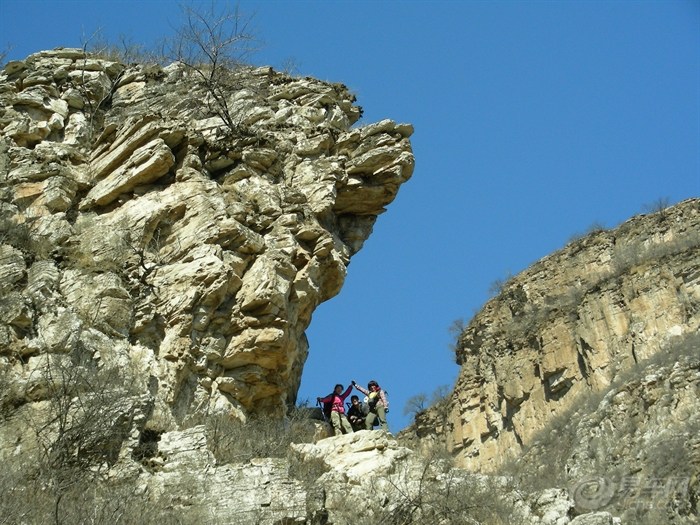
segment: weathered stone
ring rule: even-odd
[[[157,381],[156,412],[166,428],[197,412],[208,413],[212,402],[219,413],[248,411],[281,414],[294,399],[308,351],[304,332],[317,305],[340,292],[349,260],[371,232],[375,218],[394,197],[400,184],[410,176],[412,161],[407,127],[388,121],[349,132],[360,113],[346,87],[310,79],[293,79],[267,68],[237,70],[228,97],[236,127],[231,129],[202,102],[208,95],[181,64],[125,66],[91,56],[75,48],[38,53],[9,69],[29,82],[0,85],[7,123],[0,133],[12,145],[7,154],[9,197],[18,211],[16,221],[26,223],[32,250],[40,253],[24,286],[25,266],[17,259],[3,266],[21,296],[30,296],[42,320],[60,304],[92,331],[121,344],[151,349],[147,372]],[[4,331],[6,338],[29,353],[42,352],[42,340]],[[13,327],[32,331],[39,320],[14,308]],[[51,342],[51,347],[61,352],[75,340]],[[103,102],[109,94],[112,102],[106,110]],[[337,145],[335,137],[351,136]]]
[[[448,425],[442,427],[444,437],[463,465],[472,469],[493,470],[506,458],[517,456],[552,419],[576,404],[579,399],[607,388],[620,374],[646,359],[663,354],[678,336],[697,333],[700,329],[700,271],[700,200],[689,200],[659,214],[632,218],[614,231],[597,233],[572,243],[562,250],[541,260],[505,284],[499,296],[489,301],[460,336],[457,357],[462,368],[447,410]],[[419,435],[431,435],[443,415],[429,411],[419,417],[416,430]]]
[[[4,244],[0,244],[0,292],[9,292],[15,285],[19,281],[25,276],[26,268],[22,252],[11,246]]]
[[[107,152],[100,151],[98,155],[92,158],[91,163],[92,174],[95,180],[100,180],[107,174],[123,164],[132,154],[135,150],[148,142],[161,130],[161,126],[157,123],[155,115],[147,115],[131,119],[124,124],[120,129],[113,143],[111,143]]]
[[[75,311],[80,312],[89,324],[99,327],[103,331],[112,336],[127,336],[131,327],[132,307],[132,300],[120,279],[116,274],[108,272],[97,274],[92,274],[73,270],[69,270],[63,273],[60,288],[62,294]]]
[[[612,515],[607,512],[593,512],[576,517],[568,523],[571,525],[614,525],[615,522]]]
[[[174,164],[175,159],[170,149],[162,139],[158,138],[133,151],[128,161],[101,181],[96,184],[81,203],[81,209],[85,210],[96,205],[101,206],[108,204],[121,194],[133,190],[136,186],[152,182],[165,175]]]
[[[362,431],[325,439],[313,444],[306,444],[292,445],[292,450],[305,461],[317,460],[325,463],[331,469],[346,477],[351,482],[358,482],[369,475],[380,476],[391,472],[397,464],[412,454],[410,450],[399,446],[395,440],[382,431]]]
[[[65,101],[58,98],[58,91],[52,86],[38,85],[23,90],[16,95],[13,104],[15,107],[20,106],[26,106],[39,109],[47,113],[47,118],[55,112],[64,118],[68,116],[68,105]]]

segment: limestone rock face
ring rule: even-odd
[[[676,342],[700,332],[700,200],[692,199],[660,212],[630,219],[615,230],[594,233],[541,260],[505,284],[498,296],[488,302],[463,331],[458,341],[457,360],[462,367],[446,410],[433,409],[419,415],[412,431],[424,440],[444,439],[463,466],[473,470],[494,471],[504,460],[518,455],[550,423],[592,393],[603,392],[628,371],[654,357],[672,352]]]
[[[163,431],[201,413],[226,412],[243,419],[250,413],[282,414],[294,401],[309,348],[304,334],[316,306],[340,292],[350,260],[371,233],[374,222],[412,174],[414,161],[409,140],[413,127],[388,120],[353,128],[362,112],[345,86],[304,78],[293,78],[266,68],[240,69],[226,94],[229,122],[217,116],[207,91],[199,88],[182,66],[124,65],[90,56],[77,49],[57,49],[10,63],[0,75],[0,366],[11,379],[26,380],[32,359],[44,353],[70,352],[77,345],[103,360],[116,353],[137,370],[142,385],[154,396],[155,420]]]
[[[548,432],[538,434],[529,448],[517,461],[519,470],[533,476],[545,477],[549,473],[550,479],[570,488],[575,507],[580,511],[609,511],[622,518],[622,523],[692,523],[697,522],[697,503],[700,496],[700,412],[696,409],[700,398],[700,334],[687,338],[683,348],[671,348],[667,355],[660,355],[622,376],[606,390],[592,395],[563,414]]]

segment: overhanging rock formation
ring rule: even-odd
[[[412,174],[414,161],[409,140],[413,127],[387,120],[353,129],[362,112],[345,86],[281,74],[269,68],[245,69],[232,73],[226,99],[229,124],[219,117],[209,94],[190,79],[183,66],[125,65],[90,56],[77,49],[57,49],[8,64],[0,77],[0,295],[0,365],[13,383],[23,385],[18,403],[43,399],[42,364],[78,350],[104,363],[118,366],[155,399],[156,419],[164,429],[204,413],[227,412],[242,418],[251,413],[281,414],[294,401],[309,348],[304,334],[316,306],[340,292],[350,259],[371,233],[374,222]]]

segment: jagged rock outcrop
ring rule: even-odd
[[[226,103],[228,122],[215,114],[210,93],[194,82],[185,66],[126,65],[87,55],[80,49],[56,49],[7,64],[0,77],[0,367],[10,383],[37,382],[35,362],[45,354],[66,354],[78,349],[105,362],[111,359],[135,371],[134,380],[155,399],[152,423],[164,430],[203,413],[227,412],[244,419],[250,413],[282,414],[295,398],[308,349],[304,332],[317,305],[339,293],[351,256],[359,250],[376,220],[412,173],[414,162],[409,140],[413,127],[388,120],[353,129],[362,112],[345,86],[281,74],[269,68],[245,68],[232,73]],[[15,404],[30,400],[20,388]]]
[[[537,435],[555,419],[593,392],[603,392],[625,372],[655,356],[670,352],[681,339],[697,333],[700,327],[700,200],[692,199],[650,215],[634,217],[614,230],[597,232],[569,244],[566,248],[546,257],[506,283],[498,296],[488,302],[469,324],[458,340],[457,359],[462,368],[446,409],[431,410],[419,415],[412,432],[424,440],[444,440],[462,465],[472,470],[492,471],[530,446]],[[670,411],[662,416],[672,421],[675,415]],[[697,411],[697,401],[686,409]]]
[[[96,522],[113,523],[114,513],[145,523],[357,523],[358,508],[369,522],[613,525],[618,512],[635,521],[617,492],[589,490],[592,475],[622,486],[630,479],[669,479],[664,469],[676,462],[679,483],[665,492],[654,518],[689,524],[698,515],[698,331],[700,324],[700,200],[692,200],[574,242],[509,281],[460,336],[456,359],[463,366],[452,396],[442,407],[423,412],[406,436],[418,437],[421,455],[378,430],[319,440],[320,424],[280,418],[294,402],[308,348],[304,334],[316,306],[339,292],[351,257],[361,248],[375,221],[412,173],[411,126],[389,121],[353,128],[361,113],[345,86],[283,75],[268,68],[242,69],[225,76],[224,106],[180,64],[128,66],[62,48],[8,64],[0,76],[0,457],[7,468],[0,470],[0,514],[16,522],[79,521],[88,511]],[[521,456],[515,477],[496,472],[505,459]],[[425,443],[445,442],[462,469]],[[541,491],[524,473],[538,480],[564,474]],[[275,454],[255,454],[259,445],[276,447]],[[225,427],[247,418],[246,426]]]

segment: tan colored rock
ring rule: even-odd
[[[63,100],[58,98],[58,91],[52,86],[38,85],[24,89],[16,95],[13,104],[15,108],[26,106],[32,108],[36,108],[46,113],[47,120],[54,112],[64,118],[68,117],[68,104]]]
[[[11,290],[19,280],[24,277],[26,270],[26,265],[21,251],[9,245],[1,244],[0,247],[0,291],[7,292]]]
[[[700,200],[691,199],[661,213],[633,218],[614,230],[595,234],[572,243],[562,250],[541,260],[506,284],[500,295],[489,301],[460,336],[457,356],[461,370],[446,413],[428,412],[419,417],[415,430],[419,436],[434,436],[436,428],[464,466],[477,470],[494,470],[507,458],[517,456],[551,420],[574,405],[584,396],[604,390],[619,376],[637,364],[663,353],[678,336],[697,333],[700,329],[700,272]]]
[[[360,250],[377,217],[394,198],[401,183],[411,177],[410,127],[387,120],[369,128],[348,129],[361,115],[346,87],[310,79],[293,79],[268,68],[236,70],[228,101],[238,127],[231,129],[206,106],[207,92],[189,78],[187,70],[178,64],[123,66],[73,49],[38,53],[3,72],[4,114],[9,123],[0,133],[7,145],[8,195],[17,223],[26,222],[31,240],[26,255],[34,260],[27,283],[23,254],[7,251],[6,282],[19,286],[0,337],[24,356],[67,351],[72,347],[89,348],[100,359],[138,355],[139,384],[155,382],[151,428],[165,430],[213,412],[243,419],[254,412],[282,415],[294,401],[309,348],[304,334],[316,306],[340,292],[351,255]],[[59,307],[81,327],[64,341],[49,328]],[[52,344],[29,335],[40,328]],[[22,308],[32,300],[37,316]],[[111,105],[101,104],[111,93]]]
[[[91,162],[93,180],[100,180],[106,175],[125,163],[134,151],[151,140],[161,129],[159,125],[155,123],[156,117],[151,114],[128,120],[120,129],[107,151],[97,150],[97,155],[93,155]]]
[[[134,151],[129,160],[118,169],[96,184],[81,203],[81,209],[85,210],[96,205],[103,206],[110,203],[121,194],[132,190],[138,185],[151,183],[166,174],[173,165],[175,160],[170,149],[162,139],[155,139]]]
[[[312,444],[306,444],[292,445],[292,450],[305,461],[317,460],[326,463],[328,467],[345,477],[350,482],[358,482],[370,476],[380,476],[390,473],[395,469],[397,464],[408,458],[412,454],[410,450],[399,446],[396,441],[383,431],[362,431],[339,436],[327,438]]]

